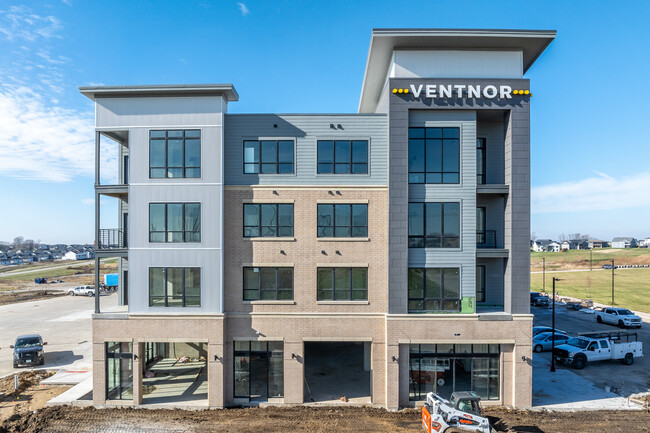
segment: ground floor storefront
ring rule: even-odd
[[[485,403],[518,407],[530,407],[532,382],[531,347],[532,317],[528,315],[514,316],[501,315],[498,320],[486,320],[477,315],[447,315],[442,317],[402,315],[297,314],[293,315],[268,313],[173,317],[120,315],[105,318],[98,314],[93,320],[94,405],[169,405],[205,407],[226,407],[239,405],[294,404],[362,404],[394,409],[417,406],[433,391],[447,398],[455,391],[476,391]]]

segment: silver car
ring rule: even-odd
[[[552,333],[540,333],[533,338],[532,342],[533,346],[533,350],[538,353],[547,350],[551,350],[552,346]],[[555,345],[556,347],[567,342],[569,337],[565,334],[555,332]]]

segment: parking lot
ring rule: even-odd
[[[628,329],[624,330],[612,325],[597,323],[594,319],[594,315],[579,311],[569,310],[565,305],[556,305],[556,328],[567,332],[571,335],[584,332],[613,332],[624,331],[637,333],[639,341],[643,343],[645,357],[637,358],[632,366],[626,366],[617,361],[602,361],[591,363],[581,370],[576,370],[568,366],[556,365],[556,368],[568,370],[591,382],[598,388],[603,390],[607,387],[620,396],[627,397],[631,394],[650,391],[650,356],[648,352],[650,348],[650,325],[646,321],[640,329]],[[534,326],[552,326],[552,307],[531,307],[531,311],[534,315]],[[534,353],[535,364],[534,376],[539,368],[549,368],[551,361],[551,355],[549,350],[541,353]],[[545,362],[539,362],[541,357]],[[580,390],[576,390],[577,395]]]
[[[9,346],[14,344],[17,335],[39,333],[48,344],[44,347],[45,357],[45,365],[41,367],[22,367],[18,369],[31,368],[44,368],[48,369],[71,368],[79,370],[89,370],[92,366],[91,352],[92,346],[92,339],[91,316],[94,309],[94,297],[63,296],[57,298],[44,300],[11,304],[0,306],[0,373],[0,377],[13,372],[13,352]],[[102,295],[102,309],[109,309],[117,305],[117,296],[113,294],[106,296]]]

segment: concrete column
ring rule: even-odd
[[[208,406],[211,408],[225,408],[224,364],[225,364],[224,343],[209,343],[208,346],[207,365],[208,371]]]
[[[106,401],[106,373],[105,344],[102,342],[94,342],[92,346],[93,372],[93,405],[98,406],[104,405]]]
[[[284,347],[284,403],[301,404],[309,399],[309,394],[305,395],[304,362],[304,350],[303,342],[285,342]],[[291,356],[295,353],[295,357]]]
[[[400,405],[400,390],[401,386],[400,375],[400,366],[403,361],[400,356],[399,344],[395,343],[390,344],[386,343],[386,374],[385,378],[386,394],[385,404],[388,410],[398,410]],[[406,363],[408,363],[408,359],[406,359]],[[406,386],[408,387],[408,381]]]
[[[133,345],[133,405],[142,405],[142,386],[143,372],[142,374],[143,365],[144,343],[140,343],[134,342]]]

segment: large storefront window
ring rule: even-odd
[[[106,379],[107,388],[106,400],[129,400],[133,399],[133,367],[132,342],[106,342]]]
[[[447,400],[454,391],[474,391],[485,400],[496,400],[500,398],[500,388],[499,384],[500,370],[500,345],[494,344],[411,344],[409,358],[409,399],[413,401],[425,400],[427,393],[432,392],[437,393]]]
[[[235,341],[234,346],[235,369],[234,388],[234,398],[247,398],[252,401],[266,401],[270,398],[283,398],[284,371],[283,366],[283,342]]]

